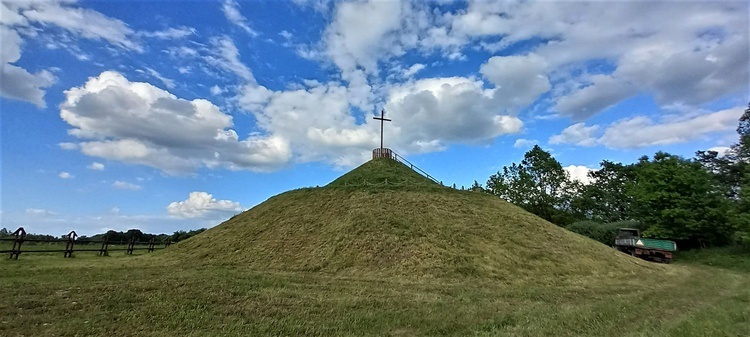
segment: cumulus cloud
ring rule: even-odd
[[[171,216],[181,218],[216,217],[220,217],[239,212],[243,210],[238,202],[227,200],[217,200],[210,194],[206,192],[196,191],[190,193],[188,199],[182,201],[170,203],[167,207],[167,211]]]
[[[248,23],[246,18],[240,13],[239,9],[240,7],[238,3],[232,0],[225,0],[222,4],[222,10],[228,20],[233,24],[243,29],[247,33],[253,36],[259,35],[252,29],[251,29]]]
[[[549,144],[573,144],[581,146],[594,146],[597,142],[597,134],[600,128],[598,125],[587,126],[583,123],[577,123],[565,128],[560,134],[554,135],[549,139]]]
[[[747,4],[732,2],[651,3],[637,2],[531,2],[475,1],[460,9],[432,8],[427,10],[418,4],[374,1],[337,4],[334,17],[325,34],[326,55],[346,74],[361,67],[369,74],[377,71],[378,62],[403,54],[411,48],[424,52],[439,48],[447,59],[461,58],[463,47],[480,46],[494,53],[526,42],[531,53],[526,56],[496,56],[487,61],[484,75],[504,90],[514,90],[513,84],[530,86],[530,91],[516,90],[520,95],[497,93],[526,102],[551,88],[555,91],[555,109],[563,115],[582,120],[607,109],[624,99],[642,93],[653,96],[660,105],[683,103],[697,105],[720,98],[728,94],[745,92],[748,87],[748,55]],[[505,71],[516,70],[533,74],[516,78],[492,74],[495,68],[502,69],[504,64]],[[581,83],[569,88],[565,87],[570,82]],[[363,18],[358,14],[365,11],[371,14]],[[552,74],[557,81],[544,81]],[[542,64],[546,75],[539,70]]]
[[[286,140],[293,152],[295,161],[302,162],[319,160],[344,166],[360,163],[364,153],[371,150],[376,144],[377,131],[369,124],[359,125],[350,111],[348,100],[349,92],[347,88],[334,82],[302,89],[282,91],[273,91],[261,86],[245,86],[239,100],[242,107],[253,112],[260,127],[276,137]]]
[[[58,176],[59,178],[64,179],[70,179],[74,178],[74,176],[68,172],[63,171],[58,174]]]
[[[371,73],[376,73],[378,59],[384,54],[398,52],[389,49],[396,45],[396,37],[393,33],[397,32],[401,27],[402,3],[398,1],[367,1],[363,2],[349,2],[339,3],[336,8],[333,20],[324,33],[324,40],[327,54],[342,71],[344,78],[348,78],[349,73],[360,67]]]
[[[609,108],[624,99],[631,96],[637,92],[636,88],[626,81],[607,75],[595,75],[591,77],[591,84],[578,89],[567,95],[560,98],[555,105],[555,109],[565,115],[570,116],[577,120],[585,119]]]
[[[479,143],[488,141],[504,134],[510,134],[519,132],[523,124],[519,118],[507,113],[502,104],[498,104],[496,90],[484,89],[481,81],[463,77],[451,77],[449,78],[430,78],[404,84],[391,89],[385,107],[386,111],[398,122],[386,129],[390,139],[398,139],[400,147],[410,152],[424,152],[437,150],[449,143]]]
[[[36,36],[43,30],[39,27],[55,26],[67,32],[66,39],[70,36],[80,37],[93,40],[101,40],[126,50],[140,52],[144,50],[137,40],[137,34],[122,21],[102,14],[93,10],[75,7],[75,1],[5,1],[0,4],[0,40],[4,44],[0,54],[0,96],[7,98],[29,102],[40,108],[47,107],[44,99],[45,89],[55,83],[56,79],[52,73],[43,69],[33,73],[14,64],[21,57],[20,48],[23,41],[17,32],[21,31],[28,36]]]
[[[65,91],[66,99],[60,106],[60,117],[73,127],[68,133],[82,140],[77,144],[84,154],[128,163],[152,166],[170,174],[182,174],[192,172],[202,167],[215,168],[221,167],[236,170],[247,169],[257,171],[273,170],[285,164],[291,156],[287,141],[280,137],[272,136],[251,135],[242,140],[233,128],[232,117],[207,100],[197,99],[190,101],[178,98],[168,92],[146,83],[131,82],[117,72],[108,71],[89,79],[82,87],[75,87]]]
[[[45,93],[44,88],[48,87],[55,82],[55,77],[48,70],[42,70],[34,74],[22,68],[12,64],[19,60],[21,56],[21,49],[22,40],[17,32],[7,27],[0,25],[0,40],[4,44],[0,54],[0,96],[7,98],[29,102],[40,108],[47,107],[44,98]]]
[[[87,166],[87,168],[93,170],[97,170],[101,171],[105,169],[105,165],[101,163],[97,162],[92,162],[91,164]]]
[[[620,120],[614,123],[607,128],[598,142],[610,148],[621,149],[626,149],[657,145],[663,145],[683,142],[699,138],[714,132],[730,131],[736,128],[737,122],[743,111],[743,107],[738,107],[687,118],[658,122],[649,117],[641,116]]]
[[[514,143],[514,148],[527,149],[528,149],[539,143],[537,140],[521,139],[517,139]]]
[[[708,151],[712,151],[717,152],[719,156],[723,156],[728,154],[731,150],[731,148],[730,147],[720,146],[716,146],[708,149]]]
[[[486,63],[481,66],[480,71],[497,89],[494,93],[497,103],[512,111],[527,106],[533,102],[542,94],[546,92],[550,89],[550,83],[545,73],[546,62],[537,55],[531,54],[523,56],[496,56],[489,59]]]
[[[595,169],[580,165],[570,165],[563,168],[570,178],[576,181],[580,182],[584,184],[589,184],[595,180],[589,176],[589,172],[595,171]]]
[[[738,120],[744,110],[741,106],[714,112],[695,112],[686,116],[676,115],[665,116],[658,120],[645,116],[639,116],[617,120],[605,128],[598,125],[587,126],[583,123],[574,124],[563,130],[561,134],[551,136],[549,143],[554,144],[572,144],[582,146],[602,145],[614,149],[631,149],[659,145],[665,145],[679,143],[701,138],[713,133],[731,131],[735,129]]]
[[[130,190],[134,191],[143,189],[142,188],[142,186],[127,182],[116,180],[112,185],[112,187],[119,189]]]

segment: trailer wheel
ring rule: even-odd
[[[672,260],[671,258],[664,258],[663,261],[663,263],[667,264],[671,264]]]

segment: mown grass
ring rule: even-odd
[[[662,265],[639,260],[549,223],[493,196],[440,187],[398,163],[374,160],[322,188],[302,189],[280,194],[210,230],[159,252],[134,257],[115,252],[109,257],[97,257],[95,252],[80,252],[72,260],[49,254],[22,254],[19,261],[0,260],[0,336],[624,336],[750,336],[750,272],[742,268],[726,269],[697,262]]]
[[[453,279],[369,278],[341,277],[312,272],[262,272],[238,266],[195,265],[189,260],[177,265],[164,259],[118,255],[100,259],[93,253],[79,253],[73,260],[55,256],[29,254],[16,261],[0,260],[0,336],[292,336],[631,336],[748,336],[750,330],[750,273],[701,265],[681,265],[679,261],[659,273],[624,278],[601,275],[589,277],[570,276],[540,281],[530,277],[505,282],[482,278]]]
[[[739,271],[750,272],[750,247],[744,246],[730,246],[721,248],[699,249],[681,252],[675,255],[676,261],[686,264],[712,266]]]

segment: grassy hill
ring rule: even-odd
[[[368,162],[337,179],[325,187],[300,189],[280,194],[204,233],[176,245],[162,255],[166,258],[208,262],[212,264],[234,264],[267,271],[309,271],[361,277],[397,275],[411,278],[436,277],[489,277],[495,279],[540,279],[579,275],[616,275],[657,271],[663,267],[628,257],[594,241],[562,229],[494,196],[476,192],[455,190],[437,185],[400,163],[385,158]]]
[[[490,195],[439,187],[394,161],[372,161],[321,188],[303,189],[280,194],[204,233],[156,253],[130,256],[120,252],[99,258],[95,252],[78,252],[73,259],[64,259],[58,254],[27,254],[16,260],[0,259],[0,336],[489,336],[680,336],[750,336],[750,276],[747,252],[717,252],[709,254],[678,255],[673,265],[660,265],[634,259],[601,244],[564,230]]]

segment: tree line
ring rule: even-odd
[[[156,242],[164,243],[169,242],[175,243],[184,240],[201,233],[207,230],[206,227],[194,230],[186,231],[181,230],[176,231],[172,234],[154,234],[144,233],[138,229],[130,229],[125,232],[110,230],[105,233],[98,234],[91,236],[81,236],[76,240],[83,241],[102,241],[106,237],[108,241],[113,243],[120,242],[127,242],[132,239],[142,242],[147,242],[154,238]],[[61,235],[59,238],[51,235],[28,233],[25,239],[42,240],[47,240],[51,241],[57,239],[66,239],[67,235]],[[14,238],[13,232],[5,228],[0,228],[0,238]]]
[[[611,242],[618,227],[635,227],[641,229],[645,237],[675,240],[682,248],[711,247],[737,244],[750,245],[750,104],[740,119],[737,131],[740,140],[724,154],[713,151],[698,151],[692,159],[659,151],[652,156],[643,156],[636,163],[626,164],[603,160],[599,169],[589,172],[590,183],[585,184],[570,177],[559,162],[549,153],[537,145],[527,152],[519,163],[513,163],[489,177],[484,188],[475,181],[473,188],[493,194],[519,206],[551,222],[608,244]]]

